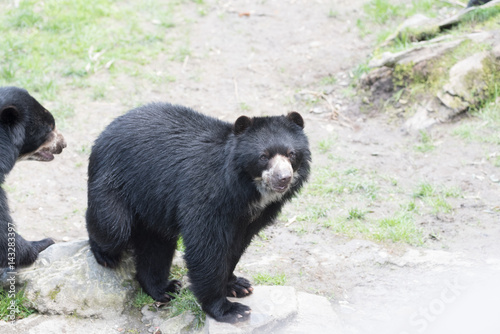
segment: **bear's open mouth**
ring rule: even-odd
[[[288,189],[288,184],[286,185],[274,185],[272,188],[275,192],[282,193],[286,192]]]
[[[29,160],[44,161],[50,161],[54,159],[54,154],[49,151],[45,149],[44,150],[40,150],[33,153],[29,158]]]
[[[35,151],[23,155],[18,158],[18,161],[24,160],[35,161],[39,161],[46,162],[54,160],[54,154],[60,154],[67,145],[65,141],[63,136],[55,130],[50,134],[50,135],[48,140],[43,144]]]

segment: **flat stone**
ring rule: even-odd
[[[248,306],[253,310],[248,321],[235,324],[221,323],[208,316],[206,317],[205,333],[210,334],[237,333],[268,333],[287,326],[289,322],[297,313],[297,298],[295,289],[293,287],[277,286],[255,286],[253,294],[247,297],[238,299],[236,298],[227,298],[230,300],[239,302]]]
[[[123,328],[127,326],[129,320],[124,316],[119,316],[113,319],[83,319],[65,316],[66,315],[55,315],[49,316],[37,314],[13,323],[0,322],[0,333],[5,334],[17,334],[21,333],[32,334],[55,334],[64,333],[79,334],[102,333],[120,333],[120,328],[124,332]]]
[[[375,68],[384,66],[389,67],[393,67],[397,64],[406,64],[411,63],[415,65],[425,61],[428,61],[439,57],[460,45],[465,39],[460,37],[459,39],[446,42],[433,43],[430,41],[427,43],[418,45],[413,48],[396,53],[386,52],[382,54],[381,58],[370,60],[368,66],[371,68]]]
[[[298,308],[298,314],[294,321],[285,328],[276,334],[297,334],[310,333],[319,334],[342,333],[342,327],[338,317],[327,298],[324,297],[302,292],[297,292]]]

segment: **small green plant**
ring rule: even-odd
[[[175,298],[165,307],[169,310],[170,316],[174,317],[187,312],[191,313],[195,317],[194,324],[194,328],[198,329],[202,328],[205,322],[206,316],[197,300],[192,291],[187,288],[183,288],[179,293],[175,295]]]
[[[253,276],[253,278],[254,284],[259,285],[281,285],[279,286],[285,285],[286,281],[286,276],[283,272],[282,274],[271,275],[267,273],[258,273]]]
[[[338,11],[331,9],[330,9],[327,16],[330,18],[334,18],[338,17],[339,14]]]
[[[151,297],[140,288],[137,293],[133,301],[133,306],[139,309],[140,309],[146,305],[149,305],[154,303],[155,302],[153,298]]]
[[[430,134],[425,131],[421,130],[420,131],[420,143],[414,146],[416,150],[423,153],[428,152],[436,148],[431,137]]]
[[[372,0],[365,4],[363,8],[366,13],[371,19],[380,24],[385,24],[388,20],[396,17],[400,15],[401,11],[401,6],[391,4],[389,0]]]
[[[13,295],[4,289],[0,288],[0,320],[7,321],[19,320],[20,319],[25,318],[37,311],[30,307],[31,303],[24,295],[24,289],[21,289]]]
[[[461,20],[461,24],[479,23],[482,22],[489,20],[498,16],[500,16],[500,7],[498,6],[494,6],[490,8],[478,8],[474,10],[467,13]]]
[[[382,219],[378,221],[378,228],[374,234],[374,238],[377,240],[384,240],[388,239],[394,242],[398,242],[402,241],[411,244],[419,245],[423,243],[423,233],[416,225],[411,214],[404,212],[400,212],[391,217]]]
[[[268,241],[269,239],[269,237],[264,233],[266,232],[262,231],[258,233],[258,235],[261,240]]]
[[[250,111],[251,109],[250,105],[246,104],[248,103],[241,102],[239,106],[240,106],[240,110],[243,111]]]
[[[419,184],[416,190],[413,194],[413,197],[416,198],[422,198],[429,197],[434,195],[435,191],[434,187],[430,184],[426,182]]]
[[[448,189],[437,189],[430,184],[426,182],[419,185],[413,195],[414,198],[420,198],[424,203],[432,208],[432,213],[436,214],[440,212],[447,213],[452,212],[452,206],[444,199],[447,197],[458,197],[460,193],[456,190]]]
[[[448,213],[452,212],[452,207],[442,196],[438,196],[436,197],[427,199],[427,203],[432,207],[432,212],[435,214],[440,213],[438,212]]]
[[[365,218],[366,213],[367,212],[356,207],[349,209],[347,219],[350,220],[354,220],[356,219],[361,220]]]
[[[185,246],[183,240],[182,236],[181,238],[180,236],[177,241],[177,247],[176,249],[181,252],[184,252],[185,250]]]
[[[296,218],[298,222],[316,222],[318,219],[327,217],[328,213],[328,208],[322,206],[316,205],[312,205],[314,206],[309,206],[304,214],[300,215],[299,214]]]
[[[321,140],[318,144],[318,149],[321,154],[326,154],[331,148],[333,144],[333,139],[329,138],[327,139]]]
[[[332,85],[336,83],[337,82],[337,78],[335,76],[331,75],[327,76],[322,78],[320,83],[323,85]]]

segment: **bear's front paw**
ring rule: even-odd
[[[248,306],[238,303],[230,303],[231,305],[229,309],[225,312],[224,312],[222,316],[214,317],[217,321],[221,322],[234,323],[240,322],[248,320],[249,316],[250,316],[251,310]]]
[[[44,250],[55,243],[51,238],[46,238],[39,241],[35,241],[31,242],[31,244],[37,252],[38,253],[42,252]]]
[[[251,285],[250,281],[242,277],[236,277],[236,278],[228,283],[227,290],[227,296],[240,298],[249,295],[253,292],[253,288]]]
[[[175,294],[179,293],[182,287],[182,285],[181,281],[177,280],[170,280],[168,284],[166,288],[165,287],[165,292],[167,292],[169,294]]]

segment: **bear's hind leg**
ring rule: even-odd
[[[124,247],[118,247],[119,251],[110,252],[105,251],[99,246],[97,242],[90,238],[89,237],[89,242],[91,250],[92,251],[97,262],[101,265],[108,268],[116,268],[120,262],[121,258],[122,251]]]
[[[131,230],[131,216],[128,209],[114,196],[108,194],[106,201],[102,201],[98,196],[94,197],[89,196],[89,206],[86,213],[86,221],[89,238],[90,247],[97,262],[101,265],[108,268],[116,268],[120,262],[122,253],[127,247],[129,243]],[[106,203],[106,207],[102,207],[101,203]]]
[[[164,239],[157,236],[157,234],[147,232],[140,228],[133,233],[137,278],[143,290],[158,302],[167,302],[174,298],[169,294],[179,292],[181,287],[181,282],[177,280],[169,280],[168,278],[172,261],[177,245],[177,236],[172,236],[168,239]]]

